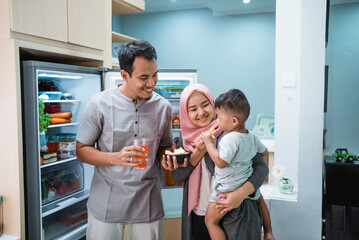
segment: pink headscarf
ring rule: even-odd
[[[193,92],[200,92],[204,94],[208,99],[214,108],[214,99],[212,94],[207,87],[201,84],[193,84],[186,87],[183,91],[181,95],[180,102],[180,124],[183,141],[184,148],[188,151],[192,152],[195,148],[195,140],[199,137],[202,132],[209,131],[212,127],[217,128],[218,124],[214,116],[214,119],[208,126],[204,127],[200,127],[193,124],[189,118],[187,108],[189,98]],[[200,178],[201,172],[201,164],[200,162],[192,172],[189,178],[188,201],[188,215],[197,203],[198,203],[199,197]],[[215,138],[223,132],[219,129],[215,132]]]

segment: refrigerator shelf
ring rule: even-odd
[[[87,223],[85,224],[62,236],[54,239],[58,240],[62,240],[75,239],[80,239],[86,235],[87,225]]]
[[[56,165],[61,164],[72,161],[77,160],[77,158],[75,157],[71,158],[61,160],[61,159],[55,162],[54,162],[47,164],[42,165],[41,168],[42,169],[52,166]]]
[[[47,103],[66,103],[73,104],[78,103],[81,101],[79,100],[46,100],[42,101],[46,104]]]
[[[66,197],[50,203],[43,206],[42,208],[42,212],[41,217],[45,217],[57,212],[67,207],[74,205],[74,204],[86,199],[90,196],[90,191],[88,190],[82,190],[84,191],[77,192]]]
[[[59,124],[49,125],[48,128],[57,128],[61,127],[76,126],[80,124],[77,122],[75,122],[73,123]]]

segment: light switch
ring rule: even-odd
[[[296,86],[296,74],[294,73],[283,73],[282,76],[281,80],[282,84],[282,87],[287,88],[295,88]]]

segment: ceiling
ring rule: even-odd
[[[145,12],[155,12],[168,11],[181,10],[201,8],[208,8],[213,11],[213,15],[224,15],[245,14],[266,12],[270,12],[275,11],[276,0],[251,0],[251,2],[245,5],[242,0],[145,0],[146,8]],[[359,2],[359,0],[330,0],[330,4],[342,4],[346,3]]]

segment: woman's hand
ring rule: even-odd
[[[235,208],[238,208],[246,197],[251,194],[255,191],[254,186],[248,181],[242,185],[242,186],[231,192],[224,193],[220,193],[217,198],[219,199],[224,198],[226,199],[224,200],[217,200],[216,203],[216,208],[220,210],[222,214],[226,213],[230,211]]]
[[[217,200],[216,203],[216,209],[219,209],[221,214],[224,214],[232,210],[239,207],[243,201],[247,196],[238,194],[236,191],[231,191],[233,192],[221,193],[218,195],[218,199],[225,198],[225,200]]]
[[[207,150],[206,149],[205,144],[202,138],[200,137],[198,137],[195,141],[196,150],[199,152],[204,153],[202,154],[206,153]]]
[[[184,160],[183,164],[178,164],[176,157],[177,156],[163,155],[161,160],[161,164],[164,169],[169,170],[171,171],[176,169],[180,167],[187,167],[188,163],[188,159],[186,157]]]

